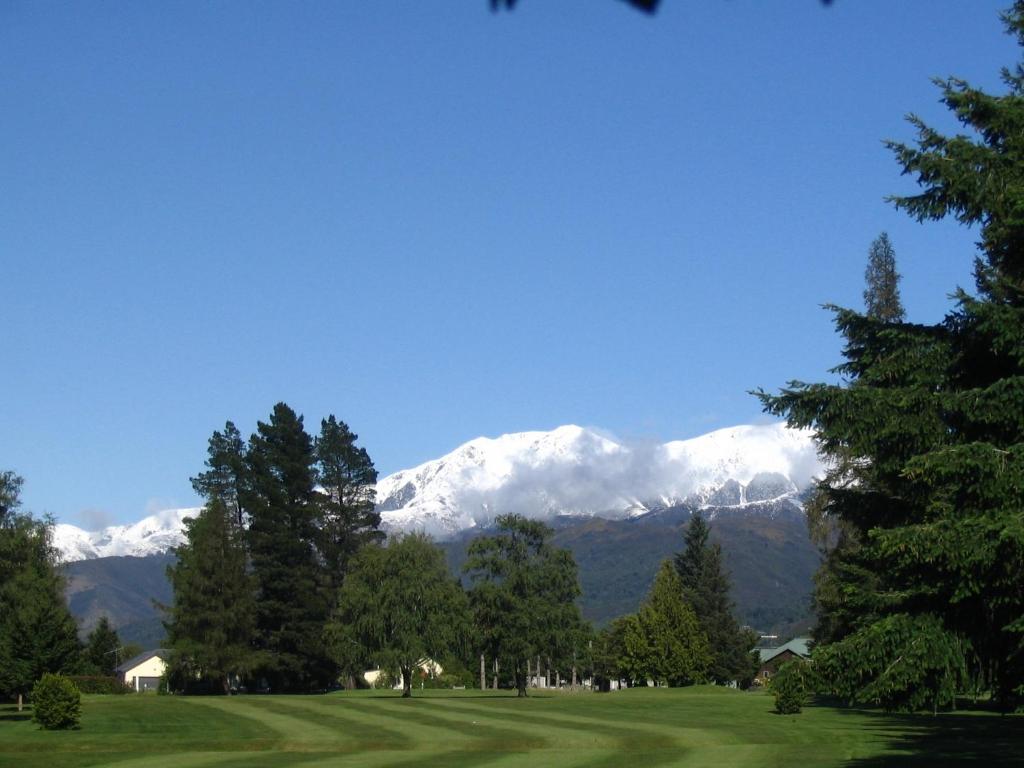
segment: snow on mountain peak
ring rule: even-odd
[[[400,530],[423,530],[440,538],[487,523],[501,513],[516,513],[543,519],[565,514],[619,517],[642,514],[652,506],[667,506],[684,502],[725,504],[713,495],[731,480],[738,487],[732,506],[796,493],[822,470],[810,432],[774,425],[728,427],[694,439],[663,444],[620,442],[595,431],[571,425],[546,432],[528,432],[472,440],[443,457],[380,479],[377,488],[378,508],[387,527]]]
[[[693,439],[666,443],[621,441],[591,429],[569,424],[550,431],[536,431],[475,438],[442,457],[379,479],[377,486],[377,505],[385,528],[392,530],[422,530],[441,539],[490,522],[499,514],[514,513],[542,519],[560,515],[598,515],[611,518],[627,517],[684,502],[718,506],[735,506],[789,496],[806,487],[823,470],[810,431],[789,429],[782,424],[728,427]],[[143,556],[166,551],[184,542],[184,520],[199,513],[198,508],[164,510],[134,523],[91,532],[64,523],[53,526],[54,544],[68,561],[119,555]]]
[[[56,524],[53,528],[53,544],[61,553],[66,562],[112,556],[145,556],[164,552],[184,542],[184,522],[186,518],[193,517],[199,513],[200,508],[165,509],[130,525],[110,526],[101,530],[90,532],[69,524]]]

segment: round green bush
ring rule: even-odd
[[[44,729],[53,730],[77,728],[80,722],[81,710],[81,696],[79,690],[69,678],[58,674],[44,674],[42,678],[36,682],[31,695],[33,714],[33,720],[41,725]]]
[[[775,699],[775,711],[780,714],[798,714],[808,702],[813,688],[812,674],[809,663],[798,659],[787,662],[780,667],[771,681],[771,689]]]

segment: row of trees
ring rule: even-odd
[[[568,551],[551,545],[552,530],[541,522],[510,514],[497,518],[495,534],[476,538],[469,547],[461,581],[450,573],[443,551],[422,534],[395,536],[384,545],[374,504],[375,469],[347,425],[329,416],[315,440],[304,431],[302,418],[281,402],[246,443],[231,422],[210,438],[205,472],[192,481],[207,502],[198,516],[186,522],[186,541],[169,573],[175,595],[167,620],[175,688],[227,691],[243,682],[280,691],[324,690],[342,677],[352,687],[364,671],[375,666],[400,673],[408,696],[420,661],[431,658],[469,678],[479,662],[480,684],[509,685],[525,696],[531,678],[542,669],[570,681],[596,669],[595,640],[606,662],[603,673],[676,685],[708,680],[723,682],[753,677],[749,652],[755,638],[740,630],[732,616],[719,548],[708,543],[708,527],[698,516],[690,526],[688,543],[675,565],[666,564],[642,610],[620,621],[607,638],[598,638],[579,613],[577,565]]]
[[[365,450],[356,445],[357,436],[333,416],[322,421],[319,435],[314,439],[305,430],[302,417],[281,402],[246,443],[231,421],[210,438],[205,472],[192,479],[195,490],[207,500],[200,514],[186,523],[186,543],[178,549],[178,562],[167,570],[175,596],[166,624],[170,644],[176,651],[174,670],[179,685],[194,685],[197,680],[227,692],[234,677],[263,681],[274,691],[303,691],[327,688],[336,679],[337,665],[324,641],[324,631],[352,558],[367,542],[380,541],[379,516],[374,509],[375,468]]]
[[[51,543],[51,521],[37,519],[21,509],[20,492],[23,482],[21,477],[9,470],[0,472],[0,694],[17,697],[20,710],[24,697],[45,673],[61,673],[79,675],[113,675],[115,667],[132,649],[124,649],[106,617],[102,617],[83,645],[79,640],[77,624],[68,609],[64,594],[65,583],[58,561],[59,554]]]
[[[752,650],[758,638],[756,632],[739,626],[733,614],[729,580],[723,565],[720,545],[709,542],[710,527],[698,513],[687,526],[683,549],[673,559],[663,562],[650,591],[637,613],[617,619],[597,637],[596,672],[605,679],[623,678],[643,684],[648,680],[667,685],[685,685],[704,682],[748,686],[757,672],[758,658]]]
[[[980,231],[973,295],[958,289],[953,307],[942,322],[929,325],[906,322],[896,294],[870,277],[866,313],[832,307],[845,345],[841,384],[792,383],[779,394],[759,393],[766,409],[798,427],[812,427],[833,468],[820,485],[812,517],[830,548],[816,589],[819,645],[814,654],[816,676],[827,689],[853,701],[900,709],[950,707],[958,691],[987,691],[1005,709],[1024,701],[1024,299],[1024,63],[1002,73],[1009,92],[993,96],[954,78],[940,83],[942,99],[970,134],[947,137],[913,117],[919,135],[915,145],[890,144],[904,172],[918,179],[922,192],[891,200],[920,222],[951,217]],[[1019,0],[1005,17],[1007,28],[1024,46],[1024,3]]]

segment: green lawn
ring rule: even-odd
[[[522,701],[506,693],[420,692],[410,701],[391,694],[367,692],[321,696],[254,696],[226,698],[135,696],[85,696],[81,731],[46,733],[8,706],[0,710],[0,766],[15,768],[74,768],[78,766],[259,768],[263,766],[431,766],[558,767],[581,766],[780,766],[806,768],[811,766],[942,765],[984,764],[988,767],[1024,764],[1024,717],[977,714],[902,717],[816,706],[797,716],[775,716],[769,695],[702,687],[686,689],[638,689],[605,694],[540,693]]]

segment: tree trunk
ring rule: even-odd
[[[354,674],[349,673],[347,677],[347,681],[346,690],[355,690],[357,686]]]
[[[222,683],[223,691],[225,695],[230,696],[231,694],[230,684],[230,680],[228,675],[224,675],[222,679]]]
[[[411,697],[412,667],[401,667],[401,671],[403,678],[403,690],[402,697],[407,698]]]
[[[480,687],[482,691],[486,689],[486,679],[485,658],[484,654],[480,654]]]
[[[571,685],[574,690],[577,686],[577,670],[575,665],[573,665],[572,670],[572,681]]]
[[[493,678],[493,690],[498,690],[498,680],[499,666],[497,658],[494,659],[493,670],[494,673]]]
[[[517,662],[514,669],[514,674],[517,687],[517,693],[518,697],[526,697],[527,695],[526,682],[527,684],[526,675],[521,664]]]
[[[531,676],[530,658],[527,658],[526,665],[526,669],[527,685],[530,687],[535,687],[536,682]]]
[[[17,696],[17,711],[20,713],[23,709],[23,694],[19,692]]]

